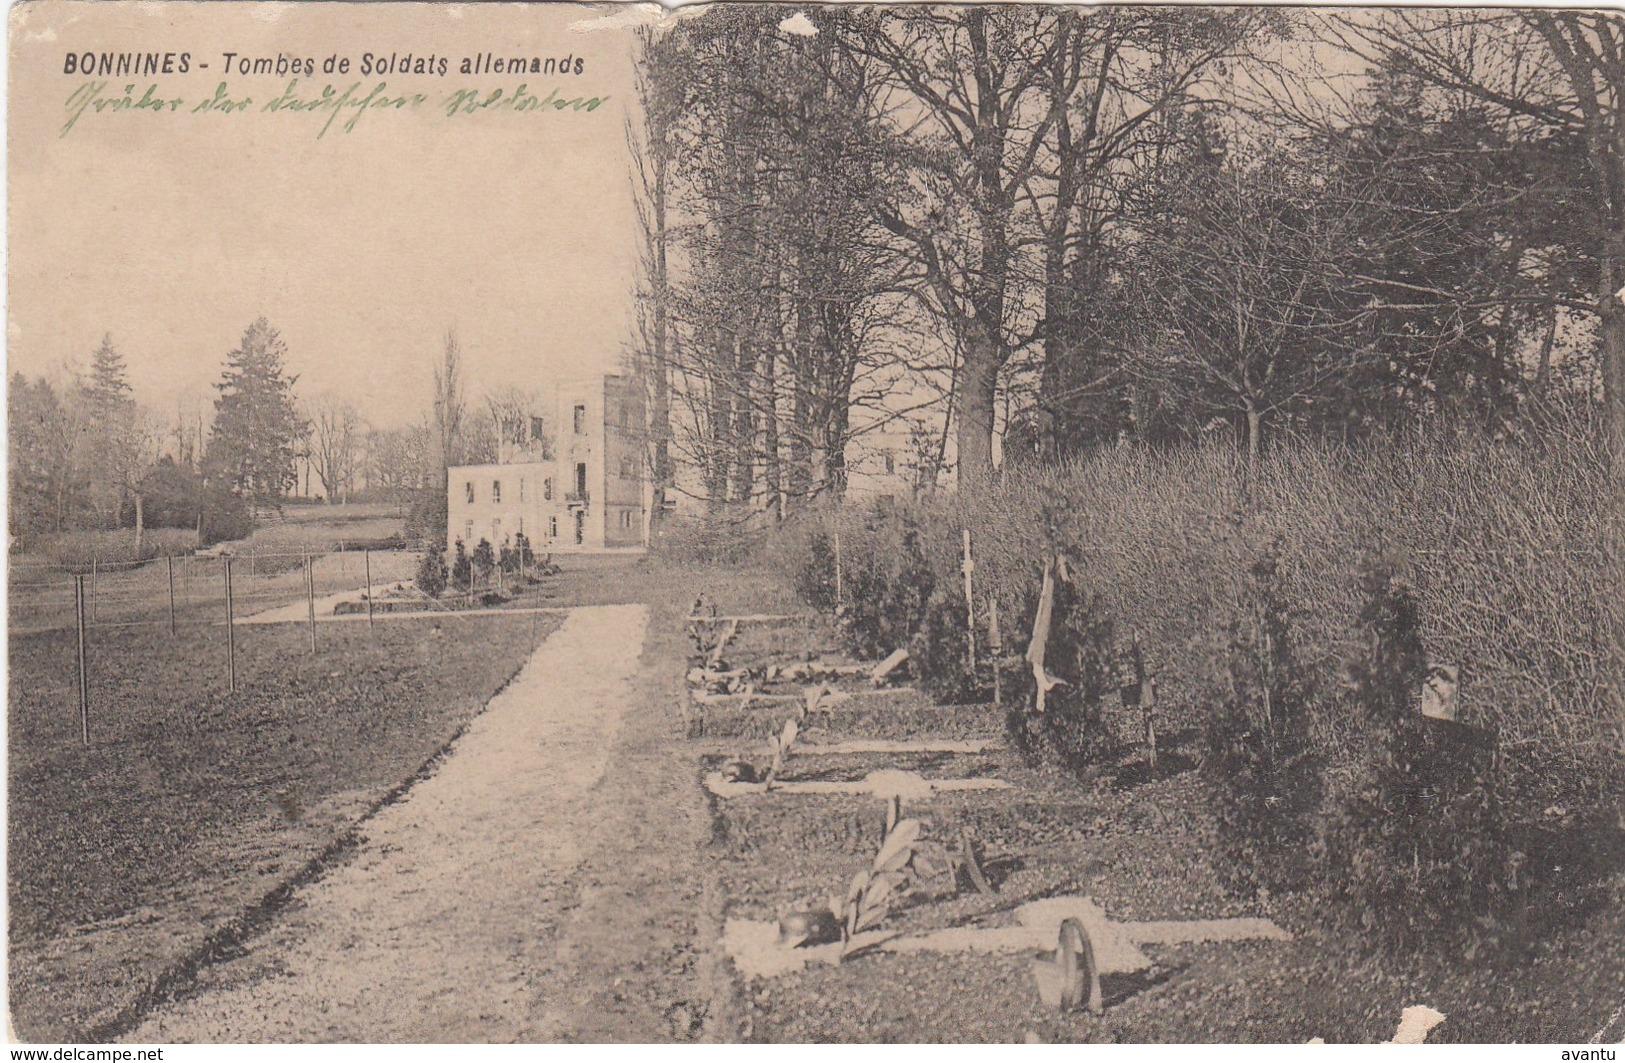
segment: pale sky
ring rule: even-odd
[[[178,395],[205,395],[248,323],[262,313],[280,330],[303,396],[332,391],[350,397],[378,426],[402,423],[428,407],[431,372],[448,325],[460,332],[471,393],[615,369],[627,339],[637,248],[624,130],[625,107],[633,104],[632,29],[587,6],[47,2],[12,7],[9,94],[8,369],[36,375],[72,359],[83,365],[108,331],[127,360],[137,399],[168,416]],[[428,100],[415,111],[367,111],[348,134],[337,123],[318,139],[326,114],[261,111],[290,79],[222,72],[225,51],[251,56],[313,58],[318,68],[297,90],[312,99],[327,85],[388,83],[387,94],[422,93]],[[63,73],[68,52],[190,52],[188,74],[99,78],[109,98],[157,85],[156,97],[185,99],[176,112],[86,110],[68,135],[59,135],[68,100],[88,79]],[[510,92],[523,81],[533,96],[608,97],[595,111],[485,111],[448,118],[442,101],[464,88]],[[459,74],[460,62],[481,54],[583,59],[582,75]],[[359,75],[366,52],[449,59],[447,75]],[[239,114],[190,113],[223,80],[253,103]],[[334,54],[352,58],[350,75],[323,74],[321,63]],[[586,19],[612,24],[589,32],[570,28]]]

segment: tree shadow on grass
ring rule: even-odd
[[[1159,965],[1139,971],[1101,974],[1102,1004],[1107,1008],[1121,1004],[1150,989],[1166,982],[1185,969],[1184,966],[1163,966]]]
[[[1198,762],[1193,756],[1159,749],[1154,769],[1144,758],[1120,765],[1110,778],[1112,789],[1122,791],[1169,779],[1193,770]]]

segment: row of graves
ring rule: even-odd
[[[1292,940],[1283,929],[1188,881],[1181,868],[1199,855],[1155,797],[1123,791],[1087,791],[1064,774],[1030,767],[1005,739],[1004,704],[937,705],[911,684],[909,655],[901,650],[878,662],[858,662],[835,652],[833,634],[813,616],[722,615],[702,597],[689,617],[688,734],[713,812],[713,842],[726,901],[723,945],[748,1016],[747,1036],[764,1040],[1087,1039],[1102,1017],[1172,979],[1188,963],[1188,946],[1217,942],[1267,948]],[[1158,771],[1155,681],[1136,642],[1125,651],[1121,721],[1141,777],[1190,799],[1197,783],[1169,739]],[[1003,657],[995,644],[984,650],[992,670],[1030,668],[1043,678],[1042,617],[1027,657]]]
[[[991,704],[939,705],[911,685],[909,654],[901,649],[878,662],[858,662],[836,652],[833,632],[815,615],[723,615],[702,596],[689,616],[688,735],[713,813],[713,843],[725,898],[723,944],[747,1017],[743,1036],[764,1040],[1087,1039],[1124,1035],[1103,1026],[1118,1009],[1141,1037],[1189,1041],[1190,1031],[1151,1020],[1157,993],[1191,967],[1229,949],[1266,964],[1293,936],[1215,884],[1197,824],[1204,798],[1185,745],[1195,740],[1192,728],[1159,734],[1158,681],[1133,635],[1120,654],[1118,724],[1126,754],[1111,784],[1086,787],[1065,773],[1032,766],[1007,744],[1002,676],[1019,667],[1033,676],[1026,710],[1038,709],[1057,680],[1044,668],[1057,578],[1065,567],[1059,557],[1045,574],[1029,645],[1020,656],[1006,655],[995,634],[982,652],[993,675]],[[1420,701],[1429,746],[1479,748],[1482,737],[1454,723],[1457,670],[1444,665],[1432,673]],[[1421,1040],[1441,1015],[1412,1008],[1397,1038]]]

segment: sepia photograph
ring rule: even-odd
[[[161,1060],[184,1045],[800,1044],[1535,1044],[1549,1060],[1615,1060],[1625,1009],[1625,12],[1602,8],[711,2],[692,4],[22,0],[9,7],[6,119],[6,1041],[40,1046],[131,1045],[132,1053],[12,1058]]]

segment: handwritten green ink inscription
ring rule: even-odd
[[[85,81],[69,95],[65,105],[66,117],[59,135],[64,137],[77,128],[83,116],[126,113],[240,116],[246,114],[307,114],[327,117],[315,130],[318,140],[333,131],[352,133],[363,115],[370,112],[417,111],[430,107],[449,118],[487,113],[573,114],[595,112],[612,98],[608,96],[570,95],[554,87],[544,96],[536,95],[525,82],[513,88],[462,87],[433,100],[425,93],[391,92],[387,81],[378,81],[367,88],[360,80],[341,88],[329,82],[318,89],[302,86],[295,77],[275,96],[268,99],[235,91],[227,81],[218,82],[210,95],[188,98],[167,93],[155,81],[142,87],[132,82],[115,91],[107,81]]]

